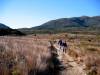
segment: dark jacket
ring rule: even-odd
[[[65,41],[64,43],[63,41],[62,46],[67,47],[67,43]]]
[[[58,43],[61,47],[63,42],[62,41],[62,40],[59,40]]]

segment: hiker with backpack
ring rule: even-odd
[[[67,47],[68,47],[66,41],[63,41],[62,44],[63,52],[66,53]]]
[[[61,51],[62,49],[64,53],[66,53],[67,47],[68,47],[66,41],[64,41],[60,39],[58,42],[58,46],[59,44]]]
[[[63,43],[61,39],[58,41],[58,46],[59,44],[61,50],[62,47],[62,43]]]

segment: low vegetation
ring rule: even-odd
[[[48,43],[45,42],[47,42],[45,39],[45,41],[33,39],[34,38],[27,38],[21,37],[23,38],[17,37],[0,37],[0,75],[31,75],[36,74],[40,72],[42,73],[43,71],[48,72],[44,70],[48,70],[49,68],[50,63],[51,55],[48,49]]]
[[[56,63],[53,63],[59,61],[52,55],[50,49],[50,45],[49,41],[54,41],[54,43],[59,39],[61,38],[66,40],[68,45],[68,53],[78,64],[80,63],[85,65],[84,69],[87,74],[88,75],[100,75],[100,48],[99,44],[100,40],[99,40],[97,35],[79,34],[72,34],[65,33],[61,34],[54,34],[56,35],[51,34],[31,35],[23,37],[22,35],[22,37],[0,36],[0,75],[59,75],[56,73],[60,73],[57,71],[59,70],[55,71],[55,67]],[[64,58],[66,58],[65,56]],[[57,61],[55,61],[56,59]],[[66,75],[65,73],[64,75]],[[57,70],[57,67],[56,68]],[[63,73],[63,70],[62,71]],[[67,70],[66,71],[67,73]]]

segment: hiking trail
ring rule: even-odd
[[[67,54],[69,53],[63,53],[61,49],[60,49],[58,44],[55,44],[53,45],[54,47],[57,51],[58,57],[57,57],[61,63],[62,64],[58,66],[62,66],[66,68],[62,71],[61,70],[61,75],[87,75],[84,69],[84,65],[83,64],[79,64],[69,55]]]

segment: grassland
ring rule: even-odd
[[[55,63],[54,65],[53,59],[54,59],[51,53],[50,46],[49,40],[50,41],[56,42],[59,39],[63,39],[67,41],[68,45],[68,50],[67,54],[69,54],[77,63],[81,64],[85,64],[85,68],[84,69],[87,74],[88,75],[100,75],[100,37],[99,35],[85,34],[77,34],[64,33],[60,34],[42,34],[34,36],[35,35],[24,36],[20,37],[6,36],[0,36],[0,75],[59,75],[60,73],[59,74],[55,73],[55,67],[54,69]],[[68,71],[66,70],[65,70],[66,72]],[[66,58],[65,56],[64,58]],[[65,73],[64,75],[66,75]]]

